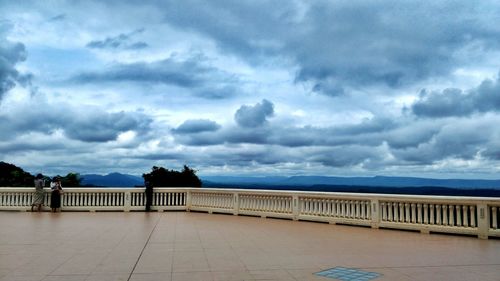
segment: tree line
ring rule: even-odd
[[[190,168],[186,164],[181,171],[170,170],[162,167],[153,166],[151,172],[142,174],[145,182],[155,187],[201,187],[202,183],[196,174],[195,170]],[[35,176],[12,164],[0,161],[0,187],[29,187],[33,186]],[[62,186],[69,187],[80,187],[83,179],[78,173],[69,173],[65,176],[56,175],[60,178]],[[45,181],[45,185],[48,187],[52,178],[43,174]]]

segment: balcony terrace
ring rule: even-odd
[[[143,190],[136,189],[65,189],[62,213],[37,212],[18,212],[29,210],[32,189],[13,189],[1,188],[0,194],[0,233],[0,281],[31,280],[257,280],[369,280],[340,277],[333,279],[314,274],[332,268],[352,268],[372,273],[374,280],[500,280],[500,240],[479,238],[498,237],[498,198],[456,198],[444,197],[268,191],[183,189],[155,189],[154,208],[160,212],[133,212],[143,209]],[[430,232],[465,234],[467,236],[427,234]],[[385,228],[416,230],[412,231],[396,231]],[[367,227],[354,227],[343,224],[361,225]]]

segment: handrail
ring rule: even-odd
[[[171,210],[184,211],[199,211],[213,213],[227,213],[237,215],[246,215],[326,222],[333,224],[342,224],[368,226],[374,228],[388,228],[414,230],[424,233],[437,232],[476,235],[480,238],[500,237],[500,198],[478,197],[375,194],[354,193],[237,189],[193,188],[154,188],[152,210],[163,211]],[[144,210],[145,201],[144,188],[71,188],[65,187],[62,199],[62,211],[137,211]],[[11,210],[26,211],[30,209],[34,188],[0,188],[0,210]],[[48,210],[51,195],[50,189],[45,188],[44,209]]]

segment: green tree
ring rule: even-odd
[[[9,187],[32,187],[34,183],[34,176],[20,168],[12,164],[4,162],[0,162],[0,186]]]
[[[162,167],[153,166],[151,172],[143,174],[144,182],[149,182],[152,186],[157,187],[201,187],[201,181],[196,174],[196,171],[190,168],[185,164],[182,171],[169,170]]]
[[[80,187],[82,179],[78,173],[68,173],[65,177],[61,177],[61,183],[63,187]]]

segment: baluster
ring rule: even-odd
[[[399,209],[399,222],[403,222],[405,218],[404,215],[405,217],[404,207],[405,209],[405,203],[400,202],[398,203]]]
[[[355,204],[356,202],[352,200],[350,202],[349,200],[350,206],[350,218],[355,218],[356,214],[356,204]]]
[[[428,223],[432,224],[435,224],[435,206],[434,204],[430,204],[429,206],[430,212],[430,222]]]
[[[453,205],[449,205],[449,225],[454,226],[455,226],[455,222],[454,213],[455,206]]]
[[[393,222],[394,220],[393,207],[393,203],[389,202],[387,203],[388,207],[388,221]]]
[[[399,210],[399,202],[394,202],[393,204],[394,218],[394,222],[398,222],[399,220],[399,215],[400,217]]]
[[[346,200],[346,217],[349,218],[351,217],[351,213],[352,201],[348,200]]]
[[[440,205],[436,205],[436,224],[440,225],[442,224],[441,221],[441,214],[442,206]]]
[[[386,204],[385,202],[381,202],[380,205],[382,212],[382,221],[387,221],[387,213]]]
[[[423,222],[423,212],[422,205],[421,203],[417,203],[417,223],[422,224]]]
[[[462,206],[463,222],[463,226],[467,227],[469,226],[468,213],[468,209],[469,209],[468,205],[464,205]]]
[[[415,203],[411,203],[411,221],[412,223],[416,223],[417,221],[416,205]]]
[[[355,218],[358,219],[360,218],[360,204],[358,200],[354,201],[355,214]]]
[[[442,217],[443,215],[442,221],[443,225],[448,225],[448,211],[447,213],[448,206],[445,204],[443,204],[442,207]]]
[[[410,205],[409,203],[405,203],[405,223],[410,223],[411,221],[410,214],[411,216],[410,209]]]
[[[491,208],[492,226],[493,229],[497,229],[498,227],[497,222],[498,224],[497,219],[497,208],[496,206],[492,206]]]
[[[356,210],[355,201],[351,200],[349,201],[350,209],[350,218],[355,218],[356,214]]]
[[[361,215],[362,219],[368,219],[368,209],[371,208],[371,202],[363,201],[361,203],[362,209],[362,213]]]
[[[457,216],[456,223],[456,225],[460,227],[461,225],[462,227],[462,219],[461,215],[462,211],[461,213],[462,206],[460,205],[456,205],[455,207]]]
[[[476,219],[475,206],[473,205],[471,205],[470,208],[471,225],[471,227],[476,227]]]

